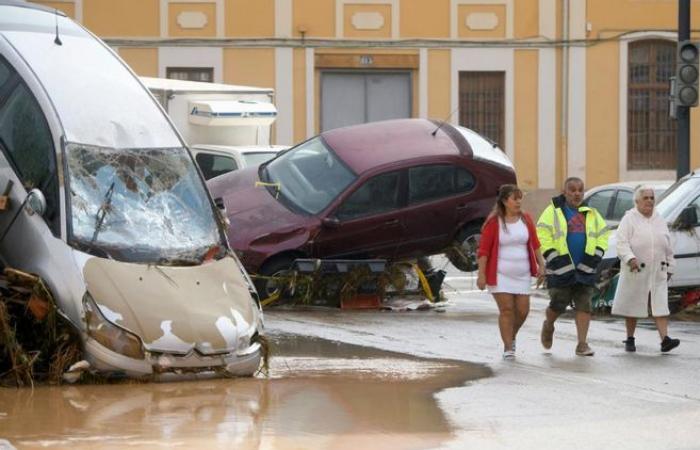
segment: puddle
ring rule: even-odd
[[[273,352],[269,379],[258,378],[154,384],[91,385],[26,389],[0,389],[0,449],[3,438],[17,448],[69,447],[74,448],[148,448],[167,447],[196,448],[289,449],[298,448],[339,449],[364,447],[371,448],[432,448],[442,446],[452,438],[451,427],[434,399],[434,394],[442,389],[462,385],[467,381],[492,375],[484,366],[447,361],[413,358],[400,354],[322,340],[289,336],[272,336]]]

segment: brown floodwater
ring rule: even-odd
[[[467,381],[491,375],[490,370],[483,366],[450,361],[415,358],[400,354],[322,340],[289,336],[272,337],[273,349],[269,377],[143,384],[82,385],[25,389],[0,388],[0,450],[4,441],[17,448],[148,448],[327,449],[386,448],[411,449],[438,447],[452,439],[452,429],[434,397],[435,393],[446,388],[464,385]]]

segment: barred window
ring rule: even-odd
[[[459,72],[459,124],[475,131],[502,146],[504,145],[505,89],[505,72]]]
[[[209,67],[166,67],[166,77],[172,79],[184,80],[189,81],[210,82],[214,82],[214,69]]]
[[[669,99],[670,79],[675,69],[676,42],[661,40],[645,40],[630,43],[629,48],[628,77],[628,145],[627,170],[670,170],[676,168],[676,122],[669,117]]]

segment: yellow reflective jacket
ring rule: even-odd
[[[609,230],[604,219],[595,208],[580,206],[577,210],[585,215],[585,232],[586,240],[583,259],[575,267],[567,245],[567,222],[563,210],[565,203],[565,196],[561,195],[554,198],[547,208],[542,212],[537,224],[537,233],[541,246],[541,251],[546,262],[547,286],[552,287],[568,286],[577,282],[582,284],[593,285],[596,280],[596,271],[608,246]]]

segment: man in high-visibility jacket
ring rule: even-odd
[[[591,316],[591,300],[594,294],[597,268],[608,245],[609,231],[603,218],[595,208],[581,206],[584,192],[584,183],[580,178],[572,177],[565,181],[562,195],[555,197],[538,219],[537,232],[541,245],[541,250],[546,262],[546,279],[550,299],[541,333],[541,343],[548,350],[552,345],[555,321],[566,309],[572,303],[576,312],[575,318],[578,341],[575,353],[580,356],[592,356],[594,352],[587,343],[587,337]]]

